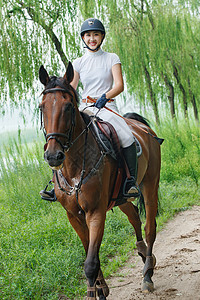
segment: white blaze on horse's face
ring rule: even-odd
[[[57,105],[56,104],[56,96],[53,103],[53,106]]]

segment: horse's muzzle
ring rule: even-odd
[[[52,169],[57,169],[61,168],[63,163],[65,159],[65,155],[63,151],[59,150],[58,150],[54,153],[52,153],[48,150],[46,150],[44,154],[44,158],[45,160],[49,165]]]

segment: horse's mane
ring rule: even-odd
[[[49,81],[46,87],[45,86],[45,90],[57,87],[58,86],[63,89],[64,89],[71,94],[71,92],[72,90],[75,96],[76,102],[79,103],[79,99],[78,95],[76,91],[64,78],[53,76],[51,76]]]
[[[136,120],[144,124],[149,127],[150,127],[150,126],[147,119],[140,115],[136,113],[129,112],[129,113],[124,114],[123,117]]]
[[[88,125],[90,121],[91,120],[89,115],[88,114],[81,111],[80,112],[80,113],[86,125]]]

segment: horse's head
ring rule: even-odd
[[[75,124],[75,111],[77,99],[76,93],[69,83],[73,80],[74,73],[73,68],[71,63],[69,62],[67,70],[63,77],[58,77],[54,76],[50,77],[47,72],[43,66],[40,67],[39,73],[39,77],[41,82],[45,87],[43,94],[43,98],[41,104],[39,105],[41,112],[41,120],[42,124],[45,134],[47,142],[45,146],[45,152],[44,157],[52,169],[57,169],[61,168],[62,164],[65,159],[65,151],[69,148],[72,138],[74,128]]]

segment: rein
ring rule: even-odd
[[[92,122],[92,120],[91,120],[86,127],[76,139],[74,140],[72,145],[76,142],[81,135],[85,133],[84,153],[83,160],[82,169],[80,179],[78,183],[74,187],[70,185],[64,176],[61,170],[55,171],[56,179],[60,190],[69,196],[71,196],[74,191],[75,191],[76,199],[77,204],[79,208],[79,212],[77,213],[81,214],[84,213],[84,212],[80,205],[79,206],[78,195],[81,190],[81,186],[87,182],[96,172],[101,164],[103,159],[106,155],[107,154],[102,151],[101,150],[101,155],[99,159],[95,165],[90,171],[87,175],[88,176],[84,177],[86,170],[85,171],[86,155],[87,147],[88,131],[90,126]],[[60,176],[64,183],[69,189],[69,190],[64,189],[61,185],[59,180],[59,176]]]
[[[126,119],[122,116],[116,112],[105,106],[104,107],[104,108],[120,117],[121,118],[125,120],[125,123],[126,121],[129,125],[133,125],[135,126],[144,132],[157,140],[160,145],[163,143],[164,139],[158,137],[152,134],[136,124],[131,121],[132,120]],[[87,96],[87,99],[91,101],[93,103],[94,103],[97,101],[89,96]]]

